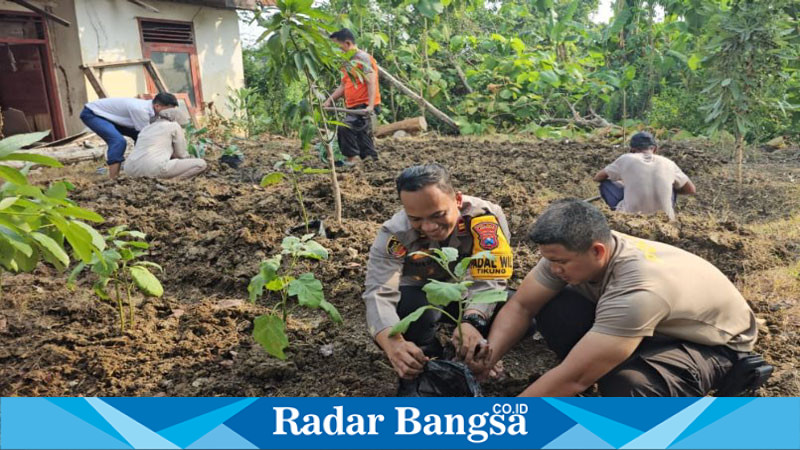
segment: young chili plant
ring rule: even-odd
[[[290,182],[296,198],[301,210],[302,217],[305,227],[306,233],[309,233],[309,220],[307,211],[305,207],[302,190],[300,189],[299,180],[301,175],[309,175],[330,173],[328,169],[324,169],[312,168],[305,165],[305,162],[313,157],[310,154],[298,157],[294,157],[284,153],[281,160],[275,163],[274,168],[276,171],[268,174],[263,177],[260,184],[265,187],[279,183],[286,179]],[[277,171],[282,169],[284,171]]]
[[[429,304],[418,308],[395,325],[390,332],[390,336],[406,332],[410,325],[421,317],[425,311],[432,309],[438,311],[453,321],[457,328],[459,345],[462,341],[462,320],[466,304],[487,304],[507,301],[507,292],[503,289],[491,289],[469,294],[469,288],[475,282],[467,279],[469,267],[473,260],[487,258],[493,260],[494,256],[489,252],[481,252],[475,255],[458,260],[458,250],[451,247],[445,247],[441,249],[431,249],[432,253],[422,252],[415,252],[411,254],[424,255],[431,258],[438,264],[451,276],[452,282],[445,282],[431,279],[422,288],[426,295]],[[458,312],[456,317],[446,311],[446,307],[453,302],[458,302]]]
[[[113,300],[118,307],[120,330],[124,332],[126,324],[123,295],[128,304],[128,321],[131,326],[135,325],[134,305],[131,294],[135,290],[146,296],[159,297],[163,296],[163,287],[159,281],[147,267],[151,267],[163,272],[161,266],[152,262],[139,259],[147,255],[148,243],[144,241],[146,235],[140,231],[128,230],[124,225],[111,228],[106,236],[107,248],[99,256],[95,255],[89,263],[79,263],[73,270],[68,280],[69,285],[73,285],[76,278],[86,267],[90,267],[91,271],[96,274],[98,278],[93,287],[95,293],[100,299],[109,301]],[[109,283],[113,289],[113,293],[108,293]]]
[[[262,262],[258,274],[251,279],[248,289],[250,301],[254,303],[264,294],[264,288],[278,296],[278,303],[271,313],[259,316],[254,321],[253,337],[271,355],[281,359],[286,359],[283,349],[289,346],[286,330],[287,318],[296,307],[301,306],[325,311],[334,323],[342,323],[342,318],[335,306],[324,299],[322,283],[309,271],[296,277],[292,274],[297,273],[298,265],[302,259],[323,260],[328,259],[328,251],[318,243],[312,240],[314,234],[308,234],[300,238],[288,236],[281,242],[282,252]],[[298,303],[293,307],[289,305],[289,297],[296,297]]]

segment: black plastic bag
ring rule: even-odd
[[[401,379],[397,394],[398,397],[482,397],[481,387],[467,366],[460,362],[444,360],[432,360],[427,362],[423,372],[413,380],[405,380]]]
[[[236,170],[243,161],[243,156],[239,155],[224,155],[220,157],[220,163],[225,164]]]

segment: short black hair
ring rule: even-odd
[[[655,139],[651,133],[647,132],[638,132],[631,137],[630,145],[632,149],[638,151],[642,151],[657,146]]]
[[[178,107],[178,101],[175,95],[165,92],[161,92],[156,95],[153,100],[153,103],[159,104],[165,106]]]
[[[330,35],[329,38],[342,42],[350,41],[351,43],[355,43],[355,35],[349,28],[343,28],[335,32]]]
[[[595,242],[611,243],[611,231],[604,215],[595,207],[588,202],[573,198],[554,201],[537,219],[530,231],[528,237],[534,243],[541,245],[560,244],[570,251],[577,252],[587,252]]]
[[[430,185],[435,185],[443,192],[449,194],[455,194],[455,190],[450,181],[450,176],[446,168],[441,165],[436,163],[411,166],[403,170],[396,180],[396,187],[399,196],[402,191],[413,192],[421,190]]]

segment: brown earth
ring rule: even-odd
[[[454,183],[466,193],[498,202],[508,214],[516,256],[515,285],[539,258],[524,238],[528,226],[551,200],[566,196],[588,198],[597,194],[591,175],[622,152],[621,148],[594,143],[424,138],[379,141],[381,160],[340,174],[345,217],[341,227],[329,220],[332,202],[326,175],[308,178],[302,183],[311,216],[325,218],[332,237],[321,241],[331,252],[330,260],[310,266],[324,283],[326,297],[343,313],[345,325],[334,326],[319,311],[297,311],[290,323],[290,345],[287,362],[271,358],[251,339],[252,318],[266,311],[268,306],[248,304],[246,287],[260,261],[276,251],[285,230],[302,219],[289,187],[260,188],[257,183],[281,152],[297,152],[294,141],[265,142],[246,146],[246,163],[237,171],[211,163],[209,172],[194,180],[173,182],[122,178],[116,183],[94,174],[97,162],[39,171],[32,177],[37,184],[65,178],[77,187],[70,197],[107,218],[101,228],[124,224],[147,233],[152,245],[152,260],[164,266],[165,297],[145,300],[138,306],[135,328],[119,333],[114,307],[93,297],[90,278],[82,280],[75,291],[66,289],[63,276],[44,266],[32,274],[4,275],[0,305],[0,396],[118,395],[131,396],[393,396],[397,381],[386,359],[367,335],[361,298],[367,253],[378,226],[399,208],[394,189],[394,178],[405,165],[437,160],[452,168]],[[777,369],[762,395],[800,395],[798,372],[800,300],[800,218],[800,162],[798,158],[749,166],[741,192],[731,177],[732,171],[711,148],[672,144],[662,149],[693,178],[700,192],[695,198],[681,199],[678,222],[668,223],[665,218],[610,215],[612,226],[619,231],[676,245],[709,259],[742,288],[761,321],[758,349]],[[506,379],[485,384],[487,395],[514,395],[556,361],[540,340],[527,339],[505,359]]]

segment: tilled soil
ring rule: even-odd
[[[107,218],[101,228],[124,224],[147,233],[152,246],[150,259],[164,266],[165,298],[141,300],[133,329],[119,332],[114,306],[92,296],[90,276],[82,280],[74,291],[65,288],[64,276],[44,266],[32,274],[4,275],[0,305],[0,395],[38,396],[89,395],[159,396],[394,396],[397,381],[389,363],[366,332],[361,295],[368,251],[378,226],[399,208],[393,181],[402,167],[435,160],[451,168],[454,184],[465,193],[498,202],[508,215],[515,252],[515,285],[539,258],[524,238],[528,228],[551,200],[563,197],[591,198],[597,192],[591,176],[624,150],[596,143],[423,138],[379,141],[380,160],[340,173],[344,218],[342,225],[333,223],[331,189],[326,175],[309,176],[301,183],[311,217],[326,219],[330,238],[319,241],[332,252],[329,261],[307,264],[324,283],[326,298],[342,312],[345,323],[336,327],[319,312],[297,310],[290,322],[290,345],[286,362],[271,358],[252,340],[252,318],[267,311],[270,302],[248,303],[246,285],[261,261],[276,251],[287,229],[301,221],[299,209],[288,186],[262,188],[257,184],[282,152],[297,153],[295,141],[264,142],[246,146],[246,162],[236,171],[211,162],[209,172],[189,182],[122,179],[114,183],[94,174],[97,162],[41,171],[33,177],[38,184],[64,178],[77,186],[70,198]],[[674,159],[697,184],[700,194],[680,201],[679,220],[671,223],[660,217],[609,215],[613,228],[623,232],[676,245],[709,259],[737,283],[752,275],[796,264],[800,247],[797,233],[764,235],[756,231],[761,223],[790,220],[800,212],[796,179],[800,180],[799,161],[753,167],[741,189],[730,178],[731,169],[710,149],[668,143],[661,152]],[[761,321],[762,333],[758,348],[776,367],[776,373],[762,395],[800,395],[797,371],[799,299],[791,291],[784,294],[766,289],[750,300]],[[557,361],[536,336],[519,344],[505,359],[506,378],[484,384],[486,395],[514,395]]]

